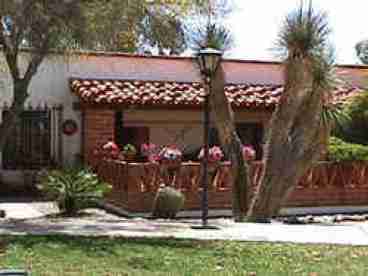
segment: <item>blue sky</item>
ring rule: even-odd
[[[230,52],[230,57],[244,59],[273,60],[277,58],[274,52],[271,50],[275,43],[278,32],[286,15],[300,4],[300,0],[237,0],[237,9],[228,19],[228,23],[234,35],[235,41],[235,46]],[[337,60],[338,64],[355,64],[359,63],[355,53],[354,47],[356,43],[363,39],[368,38],[368,0],[352,0],[348,1],[336,0],[313,0],[314,7],[327,12],[332,32],[331,41],[335,48]]]

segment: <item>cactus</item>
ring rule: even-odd
[[[185,199],[184,195],[179,191],[171,187],[166,186],[162,183],[159,188],[155,197],[152,213],[153,217],[158,218],[173,219],[183,206]]]

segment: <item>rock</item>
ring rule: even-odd
[[[334,222],[342,222],[344,220],[344,216],[341,214],[337,214],[339,215],[334,216]]]
[[[319,216],[321,217],[316,217],[314,218],[314,222],[324,224],[332,224],[334,221],[334,217],[328,216]]]
[[[314,217],[311,215],[309,215],[305,217],[305,222],[308,223],[313,223],[314,221]]]
[[[306,223],[303,218],[299,218],[295,216],[290,216],[292,217],[288,217],[284,219],[284,223],[289,224],[304,224]]]

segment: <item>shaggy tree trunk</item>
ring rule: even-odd
[[[258,186],[249,210],[248,216],[250,221],[265,221],[272,217],[277,215],[284,201],[297,185],[300,179],[319,157],[323,147],[322,139],[326,136],[326,131],[321,123],[321,114],[323,106],[323,92],[320,87],[315,87],[312,71],[309,60],[297,59],[286,61],[285,70],[285,89],[277,109],[273,115],[270,125],[265,151],[265,169],[259,185]]]
[[[224,149],[228,154],[231,162],[232,182],[232,195],[233,215],[236,221],[243,221],[247,210],[247,205],[249,194],[248,187],[251,187],[249,175],[249,166],[245,161],[242,154],[242,144],[236,132],[234,120],[234,115],[231,106],[228,102],[224,90],[225,85],[223,68],[220,66],[211,82],[212,90],[210,96],[210,102],[215,124],[218,131],[221,143]]]

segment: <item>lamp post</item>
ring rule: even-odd
[[[210,226],[208,224],[208,168],[209,146],[209,139],[210,117],[210,113],[209,96],[212,90],[211,83],[213,76],[214,76],[219,65],[222,57],[222,52],[211,48],[205,48],[199,52],[198,57],[198,62],[200,69],[201,73],[204,77],[205,83],[208,88],[205,95],[204,100],[203,125],[203,135],[204,153],[202,161],[202,200],[201,204],[202,214],[202,225],[195,228],[206,229],[216,229],[216,227]]]

